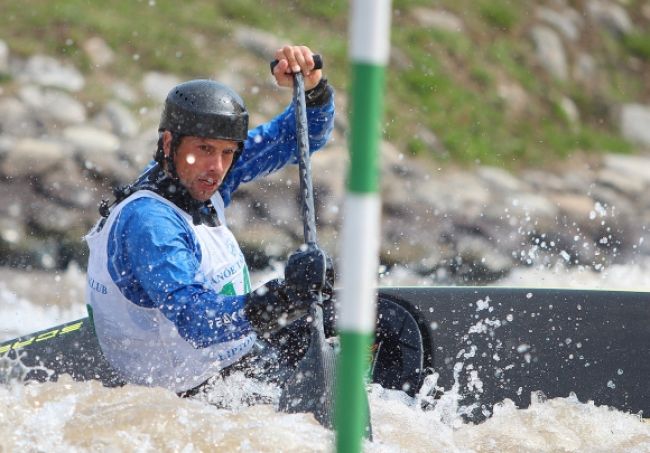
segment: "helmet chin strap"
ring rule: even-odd
[[[172,133],[172,139],[170,145],[170,152],[166,156],[164,148],[164,139],[163,137],[164,131],[160,131],[156,151],[154,154],[154,160],[160,164],[165,170],[169,176],[176,180],[179,179],[176,169],[174,159],[183,137],[182,135]]]
[[[164,155],[164,149],[162,146],[165,165],[165,168],[170,177],[175,181],[179,181],[180,179],[175,167],[174,159],[184,136],[185,135],[172,133],[170,132],[172,134],[172,138],[170,144],[170,151],[168,155]]]

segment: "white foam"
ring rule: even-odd
[[[83,301],[76,303],[65,308],[55,305],[44,305],[36,304],[10,290],[4,282],[0,282],[0,341],[9,339],[49,328],[55,325],[81,318],[87,315]]]

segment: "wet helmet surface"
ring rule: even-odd
[[[168,130],[175,134],[236,141],[241,142],[246,141],[248,129],[248,113],[244,103],[240,96],[227,86],[213,80],[193,80],[178,85],[171,90],[166,99],[158,130]]]

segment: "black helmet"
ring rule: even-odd
[[[244,103],[240,96],[227,86],[212,80],[193,80],[178,85],[171,90],[166,99],[159,126],[159,131],[168,130],[174,134],[229,140],[240,142],[246,141],[248,129],[248,113]]]

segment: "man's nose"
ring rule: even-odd
[[[218,173],[223,173],[223,172],[225,168],[225,163],[224,154],[220,153],[211,159],[210,158],[210,163],[209,170]]]

